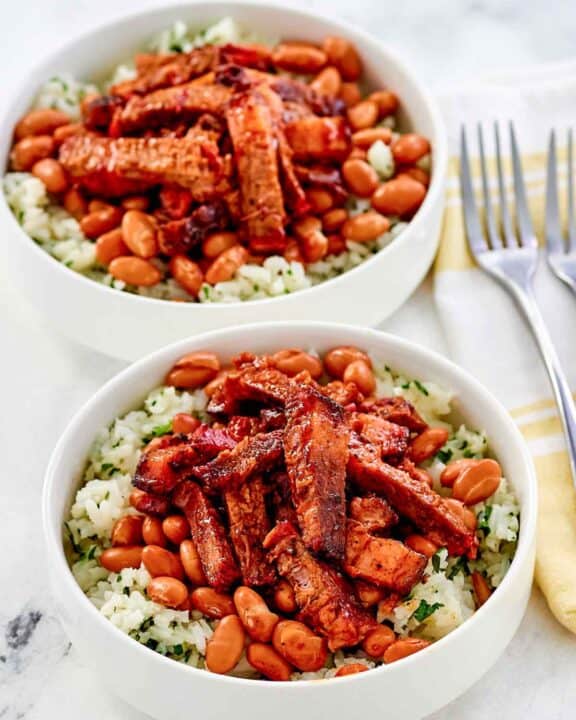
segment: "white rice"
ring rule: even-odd
[[[144,567],[110,574],[98,564],[98,556],[109,545],[113,524],[121,516],[135,512],[128,503],[132,476],[142,448],[150,438],[170,431],[172,416],[184,411],[206,420],[206,397],[202,390],[191,393],[178,391],[170,387],[162,387],[151,392],[140,407],[121,416],[98,434],[66,524],[67,548],[73,573],[81,587],[100,612],[120,629],[142,643],[178,661],[202,668],[206,641],[212,633],[213,623],[194,613],[170,610],[148,600],[145,589],[150,577]],[[508,570],[515,551],[519,527],[519,504],[504,478],[497,491],[489,500],[472,507],[478,519],[479,552],[476,561],[448,557],[447,549],[440,549],[428,563],[423,579],[389,615],[380,614],[378,621],[389,623],[400,636],[410,635],[437,641],[473,615],[475,607],[470,572],[481,572],[495,589]],[[435,478],[436,488],[446,496],[450,491],[440,486],[438,479],[447,462],[464,457],[483,457],[489,452],[485,434],[469,429],[464,425],[454,428],[449,422],[452,393],[434,383],[415,381],[395,372],[374,360],[378,396],[402,396],[411,402],[429,424],[448,428],[452,436],[427,468]],[[340,665],[359,662],[373,668],[376,663],[361,651],[340,652],[330,655],[325,668],[316,673],[294,673],[292,680],[332,678]],[[254,674],[244,656],[232,674],[253,678]]]
[[[157,299],[195,301],[176,281],[169,277],[167,263],[154,260],[164,279],[152,287],[129,286],[113,278],[96,259],[94,243],[84,236],[77,221],[49,196],[41,181],[29,173],[11,172],[4,176],[4,192],[10,207],[25,232],[58,261],[96,281],[115,289]],[[391,229],[375,241],[365,244],[348,242],[346,251],[306,266],[299,262],[286,262],[282,256],[270,256],[262,265],[248,264],[240,268],[232,280],[212,285],[204,283],[197,300],[202,303],[230,303],[277,297],[307,288],[335,277],[359,265],[392,241],[407,226],[390,217]],[[276,44],[276,38],[263,38],[249,31],[229,16],[199,32],[180,20],[150,40],[148,49],[154,53],[186,52],[205,44],[248,43]],[[132,60],[117,66],[100,88],[92,83],[82,83],[67,73],[53,77],[41,89],[34,104],[36,108],[49,107],[65,111],[75,120],[80,119],[80,103],[86,95],[106,90],[113,84],[134,77],[135,71]],[[394,174],[394,162],[389,147],[379,140],[368,150],[368,160],[384,180]],[[370,202],[352,198],[349,204],[349,212],[353,215],[370,209]],[[393,118],[387,118],[384,124],[388,126]]]

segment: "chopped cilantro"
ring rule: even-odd
[[[123,588],[122,592],[127,596],[131,595],[130,594],[130,588],[126,586],[126,587]]]
[[[474,453],[469,449],[465,449],[467,450],[464,450],[463,455],[464,458],[472,458],[474,457]]]
[[[459,557],[447,575],[448,579],[452,580],[455,577],[461,572],[466,575],[470,573],[467,566],[466,560],[463,556]]]
[[[154,623],[154,619],[151,617],[143,621],[139,628],[140,632],[144,632],[148,630]]]
[[[429,393],[425,386],[417,380],[413,381],[418,390],[426,396],[430,395],[429,394]]]
[[[452,450],[448,449],[441,449],[436,455],[436,456],[439,460],[445,464],[447,464],[452,458],[453,454]]]
[[[146,642],[146,646],[155,651],[158,645],[158,641],[152,638],[149,638]]]
[[[184,647],[180,644],[176,644],[178,645],[173,646],[172,650],[174,655],[182,655],[184,651],[183,648]]]
[[[151,437],[160,437],[169,433],[172,432],[172,419],[169,422],[163,425],[159,425],[153,428],[150,434]]]
[[[390,367],[387,365],[385,365],[384,368],[386,372],[390,373],[392,372]]]
[[[478,518],[478,529],[484,531],[488,533],[490,531],[489,522],[493,509],[491,505],[488,505],[479,513]]]
[[[439,550],[431,557],[433,569],[436,573],[440,571],[440,566],[441,558],[439,554]]]
[[[442,603],[435,603],[429,604],[426,600],[422,599],[418,607],[414,613],[412,617],[414,617],[417,621],[422,622],[433,614],[435,611],[444,606]]]
[[[407,382],[401,385],[401,388],[404,389],[409,389],[410,387],[410,381]]]

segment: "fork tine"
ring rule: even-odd
[[[471,172],[465,128],[461,126],[460,149],[460,180],[464,217],[467,234],[470,247],[473,254],[477,255],[487,250],[487,247],[479,217],[474,196]]]
[[[522,171],[520,156],[513,124],[510,121],[509,125],[515,195],[516,205],[517,223],[520,239],[520,244],[526,247],[537,247],[537,242],[532,225],[528,208],[525,188]]]
[[[573,172],[573,135],[571,127],[568,132],[568,177],[567,186],[568,226],[568,251],[576,251],[576,220],[574,210],[574,195]]]
[[[545,217],[547,252],[553,254],[557,254],[563,252],[563,243],[558,201],[557,160],[555,131],[552,129],[549,139],[547,165],[546,188],[546,202]]]
[[[494,122],[494,133],[496,157],[498,184],[501,224],[506,244],[510,247],[515,246],[516,240],[509,210],[505,188],[501,148],[499,128],[498,123]]]
[[[477,127],[481,173],[481,178],[484,208],[485,213],[486,227],[490,244],[494,249],[502,247],[502,242],[498,234],[492,203],[490,197],[488,182],[488,174],[485,157],[483,135],[482,128],[479,123]]]

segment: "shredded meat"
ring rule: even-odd
[[[402,397],[388,397],[363,401],[359,408],[362,411],[377,415],[382,418],[398,425],[406,427],[411,431],[419,434],[428,427],[412,405]]]
[[[287,140],[298,160],[318,160],[325,161],[342,160],[349,150],[349,139],[346,121],[341,117],[323,117],[311,116],[299,119],[286,125],[285,130]]]
[[[382,533],[389,530],[398,523],[398,516],[387,502],[383,498],[373,494],[369,494],[363,497],[355,497],[351,499],[349,506],[349,514],[350,518],[362,524],[368,532],[374,533],[377,532]]]
[[[381,450],[381,457],[387,457],[398,458],[403,456],[407,451],[410,438],[410,432],[408,428],[388,421],[376,415],[371,415],[364,413],[352,413],[349,422],[351,429],[358,433],[362,440],[377,447]]]
[[[300,616],[305,623],[327,638],[330,650],[335,651],[344,647],[351,647],[359,644],[370,630],[376,626],[376,621],[358,602],[351,587],[338,571],[314,558],[307,548],[295,529],[289,522],[282,522],[275,526],[265,540],[264,546],[270,550],[270,556],[274,561],[280,575],[288,580],[293,589]]]
[[[140,490],[136,490],[131,497],[131,503],[135,509],[144,514],[163,517],[167,515],[171,507],[171,503],[169,499],[165,497],[160,497]]]
[[[348,432],[341,407],[321,394],[311,386],[305,386],[294,391],[288,398],[286,405],[287,423],[284,436],[284,447],[286,467],[290,478],[292,496],[303,538],[307,547],[336,561],[343,557],[345,542],[345,484],[348,455]]]
[[[161,251],[168,256],[172,256],[180,254],[187,254],[194,248],[200,245],[208,235],[223,229],[227,226],[229,214],[226,204],[220,200],[215,200],[199,206],[186,217],[178,220],[173,220],[160,225],[158,235],[158,243]]]

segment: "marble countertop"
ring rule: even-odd
[[[11,288],[8,273],[0,266],[0,362],[4,411],[0,415],[0,450],[3,461],[0,482],[0,714],[1,720],[77,720],[145,720],[143,716],[112,695],[84,665],[67,639],[55,615],[49,592],[42,547],[40,500],[43,473],[52,448],[70,417],[93,392],[122,367],[121,363],[78,346],[59,335]],[[398,3],[357,0],[351,4],[342,0],[292,0],[290,4],[311,7],[355,22],[380,35],[407,58],[425,81],[437,91],[458,83],[527,64],[572,58],[576,5],[569,0],[533,0],[437,0],[433,3],[409,0]],[[494,668],[466,694],[433,716],[434,720],[480,720],[485,718],[573,720],[576,709],[576,687],[573,681],[575,639],[555,622],[536,589],[518,634]],[[98,0],[5,0],[0,4],[2,103],[31,65],[65,38],[98,22],[138,8],[155,5],[159,0]],[[426,283],[405,306],[382,327],[445,352],[442,337]]]

